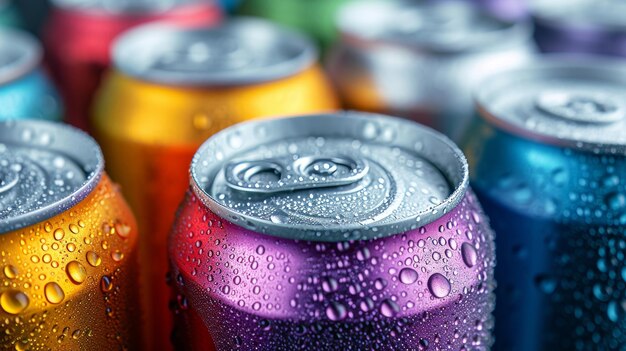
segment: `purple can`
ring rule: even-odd
[[[468,165],[461,151],[445,136],[413,122],[372,114],[347,112],[328,115],[316,115],[250,122],[234,126],[212,136],[197,152],[191,166],[191,186],[178,214],[169,242],[176,327],[174,334],[178,349],[205,348],[211,338],[218,350],[450,350],[488,350],[492,344],[494,296],[494,235],[481,208],[468,185]]]
[[[622,0],[550,0],[538,2],[532,6],[532,16],[535,26],[535,39],[541,51],[551,53],[586,53],[626,57],[626,3]]]

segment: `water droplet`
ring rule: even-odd
[[[265,247],[263,245],[259,245],[256,249],[256,253],[260,255],[263,255],[265,252]]]
[[[91,251],[88,251],[86,255],[87,261],[91,266],[96,267],[100,265],[102,261],[101,260],[100,256],[95,252]]]
[[[535,279],[535,283],[539,288],[542,291],[547,294],[551,294],[555,291],[557,287],[557,280],[547,275],[538,275]]]
[[[333,301],[332,300],[326,310],[326,314],[329,319],[333,321],[339,321],[344,319],[347,315],[347,311],[345,307],[345,306],[340,303]]]
[[[447,278],[441,274],[437,273],[433,273],[430,277],[428,281],[428,287],[432,295],[438,298],[442,298],[448,296],[451,290],[451,285]]]
[[[461,248],[461,252],[463,260],[467,267],[472,267],[476,265],[477,261],[477,252],[473,245],[469,243],[466,242],[462,244]]]
[[[111,291],[113,287],[113,283],[111,278],[109,276],[105,275],[101,277],[101,284],[100,284],[102,292],[107,292]]]
[[[116,232],[120,238],[125,239],[129,236],[131,231],[131,227],[128,225],[121,223],[116,223],[114,227]]]
[[[112,259],[117,262],[121,261],[124,257],[124,255],[121,251],[117,250],[115,250],[111,255]]]
[[[56,229],[53,234],[54,239],[58,240],[62,240],[63,239],[65,234],[64,231],[65,230],[58,228],[60,229]]]
[[[396,315],[400,310],[399,306],[393,301],[390,299],[385,299],[381,304],[380,310],[381,314],[382,314],[387,317],[392,317]]]
[[[412,284],[416,282],[418,278],[418,273],[414,270],[411,268],[403,268],[400,272],[399,274],[399,278],[401,282],[407,285],[408,285]]]
[[[76,261],[72,261],[67,264],[66,269],[68,275],[71,281],[76,284],[80,284],[84,282],[87,276],[87,273],[84,266],[78,262]]]
[[[18,275],[18,271],[16,267],[12,265],[6,265],[3,270],[5,276],[10,279],[14,279]]]
[[[62,302],[65,297],[64,291],[62,289],[56,282],[50,282],[45,285],[44,289],[44,293],[46,298],[50,303],[55,304]]]
[[[75,224],[70,224],[68,228],[69,228],[70,231],[74,234],[78,234],[79,230],[79,227]]]
[[[322,287],[325,292],[333,292],[337,290],[339,285],[336,279],[335,279],[331,277],[327,277],[323,279],[322,283]]]
[[[21,291],[15,290],[7,290],[0,295],[0,307],[7,313],[15,315],[20,313],[24,311],[28,307],[29,303],[29,299],[27,295]]]

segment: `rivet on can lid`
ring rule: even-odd
[[[3,28],[0,31],[0,85],[7,83],[20,77],[32,71],[40,62],[42,53],[41,48],[37,40],[28,33],[13,29]]]
[[[85,198],[93,189],[100,179],[104,164],[101,152],[95,141],[85,134],[71,127],[49,122],[30,120],[0,122],[0,233],[16,230],[42,221],[66,210]]]
[[[115,42],[113,49],[113,58],[115,66],[123,73],[136,78],[167,85],[206,86],[236,85],[258,83],[287,77],[295,74],[314,64],[317,54],[315,47],[307,38],[264,20],[248,18],[237,18],[215,27],[203,26],[188,27],[165,23],[155,23],[137,27],[123,35]]]
[[[330,115],[312,115],[243,123],[219,132],[202,145],[194,157],[191,168],[192,186],[197,196],[213,211],[227,220],[255,231],[292,239],[322,241],[339,241],[377,238],[400,233],[431,222],[454,208],[464,195],[467,184],[467,166],[464,156],[453,143],[442,135],[418,124],[394,118],[355,112]],[[238,143],[228,142],[236,137]]]

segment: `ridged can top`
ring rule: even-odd
[[[531,39],[531,27],[526,23],[501,20],[464,2],[420,2],[405,0],[364,0],[350,3],[342,8],[337,18],[337,24],[341,32],[346,38],[367,43],[378,42],[402,45],[432,52],[486,51],[495,46],[514,45]]]
[[[13,29],[1,28],[0,31],[0,84],[4,84],[16,79],[33,70],[41,61],[42,50],[40,45],[34,37],[25,32]]]
[[[165,12],[184,6],[189,5],[207,3],[212,3],[212,0],[52,0],[53,5],[58,8],[79,11],[99,12],[119,14],[146,15]]]
[[[234,85],[258,83],[282,78],[293,75],[312,65],[317,58],[316,48],[307,38],[266,21],[248,18],[237,18],[215,27],[187,27],[162,23],[141,26],[124,34],[114,45],[113,54],[115,66],[125,74],[144,80],[170,85],[199,86]]]
[[[538,59],[519,68],[495,75],[481,85],[476,94],[477,106],[481,116],[493,124],[520,136],[559,146],[605,152],[626,152],[626,64],[617,60],[590,56],[557,56]]]
[[[102,174],[104,163],[100,148],[92,138],[77,129],[57,123],[32,120],[0,121],[0,233],[16,230],[42,221],[58,214],[72,207],[86,197],[96,186]]]
[[[557,24],[585,27],[591,26],[622,31],[626,31],[626,3],[622,0],[550,0],[546,1],[534,1],[531,7],[533,16],[537,19]]]
[[[243,123],[217,133],[202,145],[194,157],[191,167],[191,183],[196,194],[209,209],[229,221],[254,231],[290,239],[320,241],[341,241],[379,238],[404,232],[434,221],[450,211],[460,202],[467,188],[468,174],[466,159],[454,143],[438,132],[412,122],[380,115],[351,112],[323,115],[312,115]]]

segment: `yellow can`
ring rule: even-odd
[[[167,262],[166,241],[178,204],[182,201],[189,182],[188,170],[193,155],[201,143],[214,133],[239,122],[257,118],[322,112],[336,110],[338,103],[329,83],[316,61],[317,51],[308,39],[262,20],[238,19],[217,27],[182,27],[169,24],[151,24],[132,30],[120,38],[113,49],[115,69],[108,74],[97,96],[93,119],[96,136],[102,146],[110,176],[120,184],[138,218],[140,234],[141,280],[144,291],[142,302],[147,312],[146,332],[155,345],[167,345],[171,329],[171,318],[168,311],[169,290],[166,284]]]

